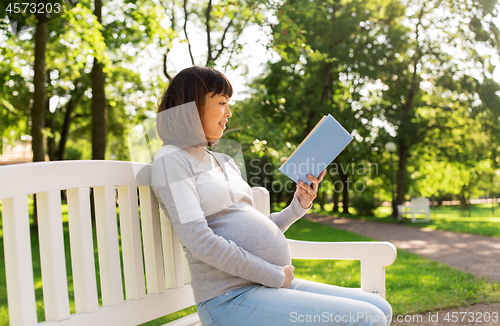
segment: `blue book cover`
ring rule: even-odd
[[[300,180],[311,186],[311,182],[306,176],[310,174],[316,177],[334,160],[351,141],[353,138],[337,120],[329,114],[323,117],[291,155],[282,165],[279,169],[281,172],[297,183]]]

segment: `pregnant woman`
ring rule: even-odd
[[[192,280],[192,287],[199,316],[203,325],[218,325],[222,326],[291,325],[298,323],[313,325],[389,325],[392,313],[390,305],[379,296],[354,289],[345,288],[298,279],[294,279],[290,250],[283,234],[289,226],[304,215],[311,206],[325,171],[316,178],[310,175],[311,186],[299,182],[290,205],[281,211],[266,216],[252,207],[253,199],[251,187],[244,181],[238,168],[231,156],[207,150],[205,146],[215,144],[222,136],[231,113],[228,104],[233,92],[231,85],[224,75],[214,69],[202,67],[192,67],[183,70],[172,80],[159,102],[157,121],[157,131],[164,144],[153,161],[152,174],[152,185],[161,207],[170,220],[187,256]]]

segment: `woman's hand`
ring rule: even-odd
[[[316,197],[319,185],[323,178],[326,172],[326,169],[324,169],[317,178],[309,174],[308,178],[312,183],[311,187],[301,181],[297,184],[297,189],[295,193],[299,201],[300,205],[304,208],[308,208]]]
[[[289,288],[291,285],[292,280],[293,282],[294,276],[293,272],[295,268],[293,265],[292,265],[287,265],[283,267],[284,269],[285,275],[285,279],[281,287],[282,288]]]

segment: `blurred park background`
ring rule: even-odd
[[[65,13],[49,21],[38,15],[27,15],[13,26],[13,13],[6,7],[9,2],[0,2],[0,164],[36,161],[104,159],[111,160],[131,160],[128,135],[140,132],[144,122],[154,118],[158,100],[171,78],[182,69],[192,65],[209,66],[223,72],[233,84],[235,93],[230,103],[232,114],[223,138],[239,142],[245,159],[247,178],[251,186],[264,186],[269,189],[274,208],[290,202],[295,188],[277,169],[323,116],[330,112],[355,138],[328,168],[314,208],[314,212],[371,218],[391,222],[391,208],[415,197],[428,197],[432,203],[431,226],[457,231],[499,236],[500,158],[500,109],[499,4],[497,0],[299,0],[292,1],[243,0],[137,0],[80,0],[67,5]],[[417,309],[401,307],[400,312],[435,308],[431,302]],[[457,296],[452,290],[450,299]]]
[[[37,26],[39,17],[32,15],[17,23],[15,31],[6,15],[1,24],[0,101],[0,152],[4,164],[14,160],[35,161],[71,159],[97,159],[130,160],[128,135],[146,119],[154,117],[158,99],[175,73],[193,64],[214,67],[227,75],[235,89],[231,107],[233,115],[224,136],[241,143],[249,183],[269,188],[274,203],[289,201],[294,188],[277,169],[325,113],[330,113],[356,138],[330,166],[317,202],[322,206],[332,202],[331,211],[351,212],[348,206],[370,213],[384,202],[392,202],[391,173],[393,178],[395,203],[399,204],[416,196],[431,197],[431,202],[456,201],[466,210],[472,199],[494,199],[500,196],[500,112],[498,56],[499,33],[498,4],[496,0],[396,1],[390,0],[350,1],[149,1],[79,1],[61,16]],[[388,141],[397,145],[392,155],[386,148]]]

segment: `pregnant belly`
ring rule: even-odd
[[[250,206],[241,208],[236,211],[220,216],[209,222],[209,226],[213,229],[214,233],[226,239],[234,242],[239,246],[252,254],[257,256],[273,264],[282,266],[291,264],[291,256],[289,247],[286,238],[276,224],[267,217]]]

